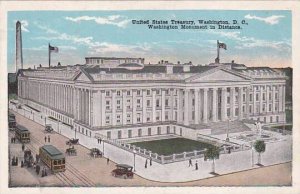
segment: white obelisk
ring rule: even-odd
[[[23,64],[22,47],[22,40],[21,27],[21,23],[22,22],[18,21],[16,23],[16,62],[15,60],[16,64],[16,73],[19,69],[23,69]]]

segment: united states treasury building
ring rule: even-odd
[[[88,136],[93,136],[97,133],[112,139],[118,139],[148,136],[172,133],[193,138],[199,133],[206,135],[225,132],[223,126],[229,123],[232,127],[248,120],[256,120],[267,123],[276,123],[285,122],[285,83],[286,78],[284,74],[268,67],[248,67],[244,65],[234,63],[212,64],[205,66],[195,66],[190,63],[182,64],[178,63],[174,64],[162,60],[157,64],[144,64],[144,58],[125,58],[87,57],[85,65],[66,66],[21,70],[18,76],[18,93],[20,102],[40,111],[46,116],[50,116],[60,121],[73,126],[73,130]]]

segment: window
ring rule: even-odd
[[[117,96],[121,96],[121,92],[119,91],[117,91]]]
[[[117,105],[120,105],[121,103],[121,101],[119,100],[117,100]]]
[[[252,113],[252,106],[249,106],[249,113]]]
[[[160,135],[161,133],[161,127],[157,127],[157,134]]]
[[[147,107],[150,107],[150,100],[147,100]]]
[[[278,100],[278,93],[275,93],[275,100]]]
[[[177,120],[177,112],[175,112],[175,120]]]
[[[110,108],[110,101],[108,99],[106,102],[106,110],[109,110]]]
[[[249,95],[250,98],[251,103],[253,100],[253,95],[251,93],[250,96]]]
[[[118,132],[118,139],[121,139],[122,137],[122,131],[120,129]]]
[[[141,114],[139,112],[137,115],[137,122],[140,123],[141,121]]]
[[[128,138],[132,138],[132,130],[128,130]]]
[[[106,124],[110,124],[110,116],[108,116],[110,115],[106,116]]]
[[[230,97],[227,97],[227,104],[231,103],[230,102]]]
[[[265,101],[265,93],[263,93],[263,101]]]
[[[235,116],[239,115],[238,114],[238,108],[235,108]]]
[[[167,126],[167,134],[170,134],[170,126]]]
[[[138,136],[141,137],[142,135],[142,129],[138,129]]]
[[[256,101],[260,100],[259,99],[259,94],[256,94]]]
[[[130,103],[132,101],[129,99],[127,99],[127,103]]]
[[[110,91],[106,91],[106,96],[110,96]]]
[[[272,111],[272,104],[269,104],[269,111]]]
[[[137,95],[140,96],[141,95],[141,91],[139,90],[137,90]]]
[[[156,94],[159,95],[160,94],[160,90],[156,90]]]
[[[272,96],[270,92],[269,95],[269,100],[272,100]]]
[[[148,128],[148,136],[151,136],[151,128]]]
[[[279,116],[276,116],[276,121],[278,124],[279,120]]]
[[[147,90],[147,95],[150,95],[151,94],[150,90]]]
[[[265,112],[265,108],[266,110],[265,105],[265,104],[263,104],[262,111]]]
[[[121,115],[117,115],[117,120],[116,121],[119,125],[121,122]]]
[[[273,117],[271,115],[270,119],[270,123],[274,122],[273,121]]]
[[[108,131],[107,134],[107,138],[110,139],[111,139],[111,131]]]
[[[131,95],[131,91],[127,91],[127,96],[130,96]]]
[[[156,107],[159,107],[160,106],[159,101],[159,99],[157,99],[156,102]]]
[[[147,122],[151,121],[150,120],[150,114],[151,113],[147,112]]]
[[[169,89],[166,89],[166,95],[169,95]]]
[[[160,113],[158,112],[156,112],[156,121],[159,121],[160,119]]]
[[[243,102],[247,101],[246,100],[246,96],[247,95],[243,94]]]
[[[168,112],[165,112],[165,120],[169,120]]]
[[[177,98],[175,101],[175,107],[177,107],[178,103]]]

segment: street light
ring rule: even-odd
[[[227,134],[226,141],[229,141],[229,125],[230,119],[228,119],[228,123]]]
[[[134,173],[136,171],[135,164],[135,162],[136,150],[133,150],[134,158]]]

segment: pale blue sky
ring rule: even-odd
[[[80,64],[84,63],[84,57],[89,56],[132,57],[144,57],[147,62],[155,63],[161,59],[176,63],[177,61],[186,62],[191,61],[195,64],[207,64],[214,61],[216,54],[216,40],[227,43],[228,50],[221,50],[221,62],[230,62],[231,60],[251,66],[269,66],[274,67],[291,66],[291,11],[205,11],[201,10],[193,11],[184,10],[180,11],[147,11],[32,11],[8,12],[8,72],[14,71],[15,57],[15,22],[18,20],[22,21],[23,55],[25,68],[40,64],[47,65],[48,61],[48,53],[47,46],[49,42],[60,49],[59,54],[52,54],[52,64],[55,65],[59,61],[64,65]],[[154,20],[196,20],[200,19],[207,20],[245,20],[249,25],[243,25],[241,30],[149,30],[146,25],[133,25],[131,20]]]

